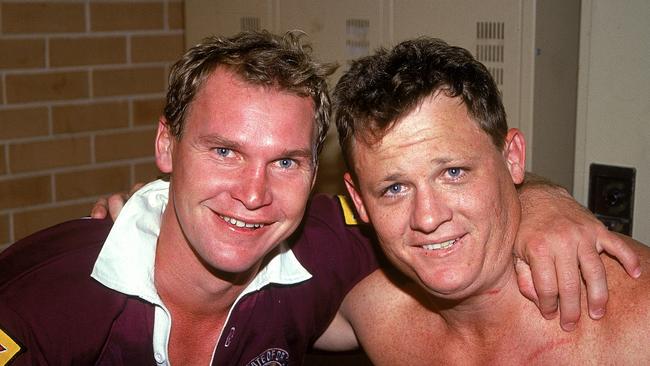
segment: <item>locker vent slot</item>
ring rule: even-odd
[[[240,18],[240,30],[243,31],[256,31],[260,30],[260,18],[256,17],[244,17]]]
[[[493,77],[498,87],[502,87],[504,82],[504,50],[505,28],[505,22],[484,21],[476,22],[476,40],[475,57],[486,66]]]
[[[346,55],[349,61],[350,60],[369,55],[370,48],[369,31],[370,21],[367,19],[346,19]]]

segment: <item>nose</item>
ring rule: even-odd
[[[249,210],[255,210],[268,205],[272,202],[272,196],[265,166],[261,165],[250,166],[240,172],[241,174],[231,192],[232,197],[240,202]]]
[[[434,232],[439,226],[452,219],[452,211],[442,192],[438,192],[434,187],[427,187],[417,191],[413,204],[413,208],[411,216],[411,228],[416,231],[427,233]]]

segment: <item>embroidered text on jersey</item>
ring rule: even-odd
[[[264,351],[259,355],[247,363],[246,366],[287,366],[289,361],[289,354],[286,350],[279,348],[271,348]]]

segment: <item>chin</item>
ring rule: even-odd
[[[232,282],[234,284],[241,284],[249,281],[256,273],[258,269],[257,263],[222,263],[211,265],[209,269],[214,276],[226,281]]]
[[[217,273],[221,273],[244,274],[257,269],[257,265],[261,262],[260,255],[254,255],[247,253],[216,253],[216,254],[203,259],[204,264],[213,272]]]
[[[459,299],[467,296],[468,290],[471,286],[473,282],[467,278],[469,276],[452,271],[439,272],[432,274],[427,274],[424,276],[418,276],[418,281],[427,291],[435,296],[447,299]]]

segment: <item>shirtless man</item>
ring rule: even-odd
[[[359,283],[345,299],[342,309],[366,352],[375,365],[412,365],[631,364],[650,364],[650,281],[629,279],[613,258],[602,256],[611,286],[608,307],[616,315],[596,321],[587,318],[574,326],[575,332],[564,332],[554,323],[538,316],[538,308],[520,295],[511,254],[523,210],[515,187],[524,180],[525,142],[520,131],[507,128],[504,110],[497,88],[488,71],[465,50],[434,39],[420,39],[401,43],[393,49],[356,61],[338,84],[335,93],[339,137],[350,171],[345,176],[345,182],[361,219],[374,226],[382,249],[395,268],[376,272]],[[650,249],[629,238],[625,238],[641,258],[642,270],[650,268]]]

